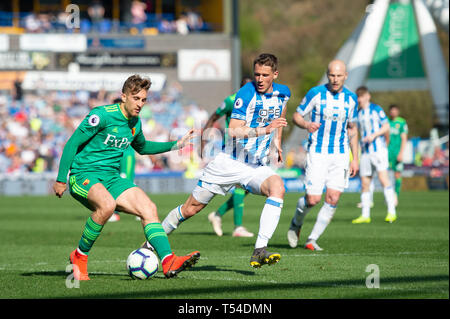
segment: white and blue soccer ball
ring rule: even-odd
[[[158,257],[151,250],[144,248],[140,248],[131,252],[128,257],[126,262],[127,270],[130,276],[134,279],[144,280],[152,278],[156,274],[158,270],[159,262]]]

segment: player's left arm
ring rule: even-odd
[[[195,131],[192,129],[179,140],[172,141],[166,142],[157,142],[146,140],[141,130],[133,141],[131,145],[140,155],[150,155],[163,153],[174,150],[180,149],[188,145],[190,145],[192,140],[196,135]]]
[[[278,155],[278,162],[281,163],[283,162],[283,158],[282,153],[283,152],[282,147],[282,141],[283,127],[279,127],[277,133],[277,138],[274,142],[277,149]],[[286,118],[287,108],[287,102],[283,107],[283,109],[280,117],[285,119]]]
[[[353,158],[350,164],[350,177],[355,177],[359,169],[358,148],[358,129],[356,123],[357,122],[349,122],[348,125],[348,137],[349,143]]]
[[[389,145],[390,143],[390,130],[388,130],[388,132],[383,136],[385,137],[386,145]]]
[[[400,134],[401,140],[401,144],[399,152],[397,156],[397,161],[399,162],[403,162],[403,156],[404,150],[406,146],[408,138],[407,135],[408,134],[404,132]]]

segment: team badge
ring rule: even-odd
[[[100,119],[98,115],[94,114],[89,117],[88,122],[90,125],[94,127],[98,125],[100,121]]]
[[[90,183],[89,179],[87,179],[83,181],[85,182],[81,183],[85,186],[89,184]]]
[[[238,109],[242,107],[243,105],[243,100],[240,98],[239,98],[235,101],[234,106],[234,108]]]
[[[132,134],[133,137],[135,134],[136,129],[134,126],[131,130]]]

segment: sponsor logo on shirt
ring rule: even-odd
[[[114,135],[108,134],[108,135],[103,143],[112,147],[115,147],[121,149],[125,149],[132,143],[125,137],[121,138]]]

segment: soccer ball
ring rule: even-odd
[[[151,250],[144,248],[140,248],[131,252],[127,259],[126,265],[129,275],[134,279],[138,279],[142,280],[149,279],[157,273],[158,269],[159,261],[157,257]]]

